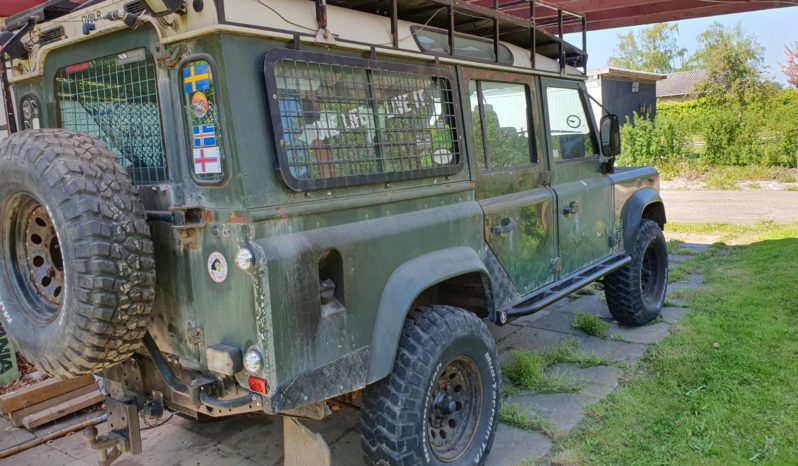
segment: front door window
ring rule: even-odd
[[[568,88],[549,87],[546,92],[548,105],[550,146],[554,160],[571,160],[594,155],[598,153],[595,140],[591,132],[588,117],[583,100],[578,89]]]

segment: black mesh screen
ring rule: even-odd
[[[459,167],[460,162],[455,125],[455,104],[452,99],[451,79],[438,69],[377,63],[373,61],[320,56],[305,53],[301,60],[281,57],[271,62],[267,59],[267,78],[281,171],[288,185],[294,189],[315,189],[397,179],[403,179],[452,173]],[[292,51],[281,50],[281,55]]]
[[[167,170],[163,144],[161,117],[158,101],[155,71],[152,61],[143,48],[124,53],[112,55],[63,68],[56,74],[56,93],[61,127],[95,136],[107,144],[130,174],[135,184],[155,184],[167,181]]]

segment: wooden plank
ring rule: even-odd
[[[34,413],[39,412],[62,403],[76,398],[83,395],[88,394],[98,389],[96,382],[76,390],[36,404],[11,413],[9,415],[14,426],[18,427],[23,425],[23,419],[27,416]]]
[[[0,410],[5,413],[10,413],[75,390],[94,383],[94,378],[90,375],[80,376],[80,377],[62,380],[57,378],[51,379],[32,385],[28,386],[7,394],[0,396]]]
[[[48,408],[43,411],[26,416],[23,420],[23,424],[27,429],[32,429],[56,420],[70,414],[103,402],[105,396],[98,390],[90,393],[52,407]]]

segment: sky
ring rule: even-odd
[[[679,44],[688,50],[688,57],[697,47],[697,36],[710,24],[715,21],[731,27],[740,21],[744,32],[755,37],[759,44],[765,48],[765,64],[769,67],[769,71],[779,83],[786,84],[786,79],[779,64],[785,63],[784,44],[798,40],[798,7],[787,7],[747,13],[717,16],[676,22],[679,26]],[[632,30],[636,31],[639,27],[631,27],[588,32],[588,63],[590,69],[605,67],[609,58],[615,50],[618,34]],[[581,47],[581,37],[577,35],[568,35],[565,40]]]

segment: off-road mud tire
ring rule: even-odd
[[[0,320],[27,359],[48,374],[64,377],[93,373],[125,360],[138,348],[146,331],[155,294],[155,265],[152,242],[143,207],[128,174],[106,145],[88,136],[67,131],[47,129],[15,133],[0,144]],[[30,292],[39,286],[32,269],[29,277],[19,276],[22,265],[21,255],[29,258],[30,218],[39,223],[40,217],[49,217],[46,229],[61,247],[49,260],[61,265],[58,274],[64,287],[44,300],[41,293]],[[19,213],[28,211],[32,202],[35,207],[25,224]]]
[[[605,295],[610,312],[618,322],[628,325],[640,325],[650,322],[660,314],[665,300],[668,277],[668,258],[667,245],[661,228],[655,221],[643,219],[638,230],[630,263],[605,277],[604,282]],[[649,276],[651,283],[646,287],[644,283],[645,267],[650,267]]]
[[[404,326],[392,375],[366,388],[361,415],[362,448],[366,464],[412,465],[483,464],[491,448],[498,423],[501,374],[495,342],[484,323],[475,315],[465,310],[449,306],[435,306],[419,308],[409,315]],[[453,363],[471,366],[482,387],[479,403],[467,408],[479,414],[473,424],[473,437],[463,437],[462,452],[457,458],[442,461],[436,454],[431,442],[429,418],[434,408],[432,400],[442,376],[445,380]],[[450,390],[457,391],[456,385]]]

